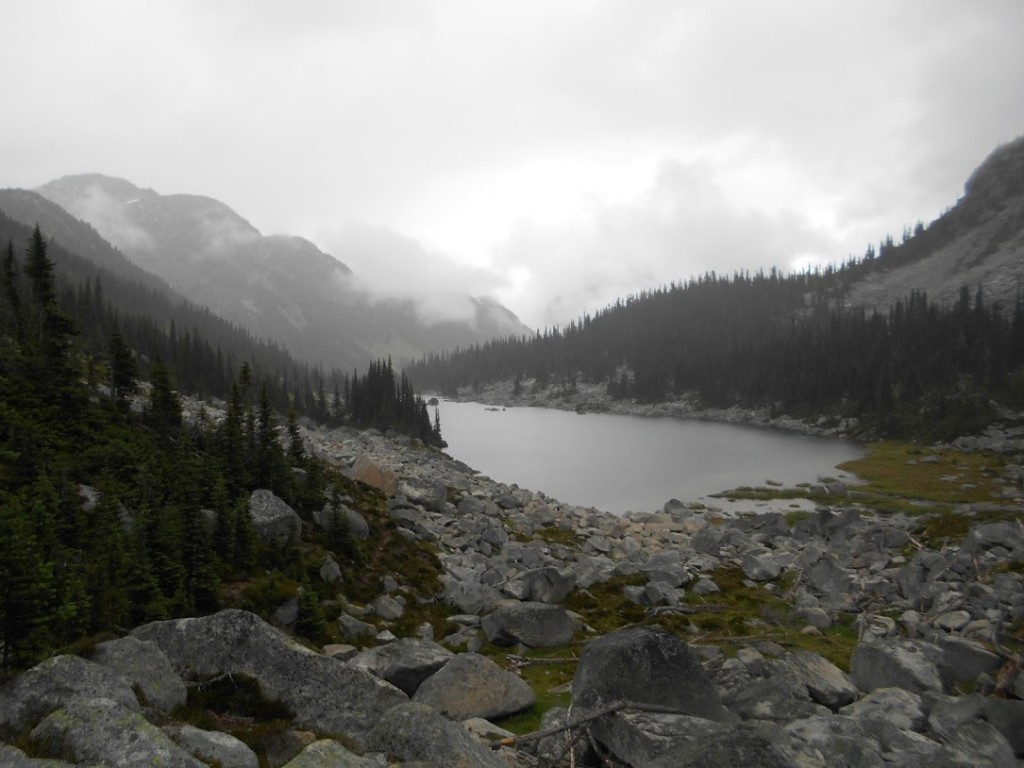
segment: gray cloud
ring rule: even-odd
[[[530,322],[531,312],[563,302],[570,316],[584,310],[570,302],[727,266],[749,250],[753,266],[788,263],[810,252],[835,262],[919,218],[928,220],[954,201],[966,176],[994,146],[1024,132],[1024,101],[1016,97],[1024,61],[1024,5],[1017,0],[869,0],[853,3],[676,0],[553,2],[546,0],[314,0],[291,6],[270,0],[156,2],[152,0],[50,0],[44,3],[9,3],[3,15],[9,34],[0,50],[0,84],[6,116],[0,153],[1,185],[32,187],[61,174],[98,171],[174,192],[206,194],[227,202],[262,230],[311,236],[329,251],[334,245],[317,233],[337,232],[341,221],[375,222],[423,245],[378,247],[440,264],[478,264],[452,277],[503,295]],[[543,273],[592,282],[586,290],[541,281]],[[686,211],[700,196],[700,182],[714,205]],[[689,180],[665,178],[673,162]],[[613,170],[632,168],[628,189]],[[712,223],[732,228],[714,236]]]
[[[328,252],[348,264],[354,271],[350,285],[376,299],[413,300],[418,314],[426,321],[435,321],[473,318],[474,308],[471,297],[493,294],[503,283],[490,271],[456,263],[442,254],[429,250],[417,241],[387,227],[351,223],[335,231],[323,234],[321,238],[327,245]]]
[[[517,293],[515,304],[523,308],[524,317],[537,324],[563,324],[586,311],[592,312],[610,304],[618,297],[714,271],[720,275],[775,266],[785,271],[800,267],[796,259],[819,260],[835,246],[828,233],[789,210],[774,214],[736,207],[728,198],[707,165],[664,161],[651,188],[637,200],[626,204],[596,205],[572,226],[522,226],[496,250],[496,258],[505,269],[519,268],[528,272],[530,279]]]

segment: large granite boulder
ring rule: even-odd
[[[858,644],[851,657],[851,679],[861,691],[869,692],[879,688],[895,687],[918,693],[929,691],[941,692],[943,687],[938,668],[932,660],[941,653],[937,648],[921,641],[894,639]]]
[[[318,732],[342,734],[360,746],[367,731],[387,709],[407,700],[406,694],[364,670],[352,668],[335,659],[322,656],[303,647],[253,614],[231,609],[209,616],[151,623],[138,628],[131,633],[136,637],[156,643],[168,657],[177,672],[186,680],[206,680],[224,674],[244,675],[254,679],[264,697],[285,703],[293,713],[296,725]]]
[[[53,760],[45,758],[30,758],[20,749],[0,742],[0,766],[7,768],[73,768],[72,764],[62,760]]]
[[[336,741],[328,739],[322,739],[314,742],[305,747],[298,755],[284,765],[283,768],[380,768],[384,764],[371,757],[366,757],[355,754]]]
[[[806,686],[812,699],[833,711],[854,701],[857,693],[856,687],[847,675],[835,665],[817,654],[803,650],[794,652],[789,658],[788,662],[799,678]]]
[[[115,701],[130,711],[140,711],[140,705],[128,682],[124,678],[107,668],[76,656],[60,655],[49,659],[32,668],[0,688],[0,737],[12,738],[32,727],[49,714],[80,698],[105,698]]]
[[[455,656],[443,667],[419,686],[412,700],[418,703],[428,704],[449,718],[461,720],[477,717],[489,720],[511,715],[527,709],[535,703],[536,697],[529,685],[516,675],[503,669],[486,657],[475,653],[463,653]]]
[[[788,755],[766,737],[751,731],[696,717],[638,712],[618,712],[606,719],[601,730],[601,742],[618,760],[636,768],[754,768],[796,768],[795,764]]]
[[[1005,736],[1018,758],[1024,757],[1024,701],[991,697],[986,702],[986,721]]]
[[[267,489],[257,489],[250,495],[249,510],[255,531],[265,542],[279,547],[287,545],[292,540],[297,541],[301,533],[302,521],[296,512],[284,501]]]
[[[507,764],[495,753],[472,737],[462,726],[447,719],[431,707],[420,703],[412,702],[393,707],[384,714],[370,732],[367,741],[369,748],[384,753],[393,759],[406,763],[449,768],[508,768]]]
[[[313,516],[315,522],[322,528],[329,531],[338,524],[347,525],[353,536],[362,540],[368,539],[370,534],[369,524],[362,514],[343,503],[332,504],[328,503],[322,509],[315,512]]]
[[[157,727],[150,723],[139,713],[111,699],[79,699],[71,700],[65,707],[51,713],[32,730],[30,739],[36,749],[51,757],[87,765],[115,765],[121,768],[149,768],[156,765],[165,768],[206,768],[204,764],[179,747]]]
[[[1013,749],[1003,734],[987,722],[975,721],[963,725],[954,730],[946,740],[943,749],[949,765],[965,768],[1019,768]]]
[[[561,603],[572,592],[576,585],[576,578],[571,570],[549,567],[529,570],[508,582],[504,588],[505,593],[519,600],[555,604]]]
[[[183,680],[175,672],[166,656],[157,645],[130,636],[98,644],[91,657],[92,661],[108,668],[125,679],[143,698],[143,704],[167,714],[186,702],[187,692]]]
[[[637,702],[672,709],[675,713],[728,723],[731,719],[720,703],[716,689],[701,666],[697,657],[684,642],[668,632],[648,627],[628,627],[587,642],[580,657],[572,686],[573,712],[593,711],[619,701]]]
[[[163,731],[176,744],[189,754],[208,764],[215,764],[222,768],[260,768],[259,758],[251,748],[239,739],[229,734],[218,731],[207,731],[188,724],[164,726]]]
[[[453,653],[434,641],[410,638],[402,638],[393,642],[364,651],[348,662],[350,666],[365,669],[402,690],[411,697],[423,682],[454,658]]]
[[[567,612],[560,606],[537,602],[516,603],[503,604],[482,620],[482,627],[489,641],[500,646],[510,646],[521,643],[532,648],[553,647],[564,645],[571,641],[574,631],[573,623]]]
[[[392,496],[397,492],[399,483],[397,474],[392,470],[381,466],[368,456],[360,455],[355,461],[351,470],[352,479],[383,491],[387,496]]]

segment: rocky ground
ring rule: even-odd
[[[379,595],[361,604],[347,599],[337,563],[325,559],[320,578],[335,584],[344,609],[336,623],[347,642],[312,651],[252,614],[234,609],[208,617],[153,623],[95,649],[88,657],[52,658],[0,689],[0,765],[77,765],[366,766],[877,766],[1024,766],[1024,675],[1019,671],[1024,625],[1024,538],[1021,457],[1000,466],[999,498],[950,511],[964,524],[956,536],[938,537],[909,503],[900,511],[877,512],[862,494],[838,484],[816,488],[812,511],[794,512],[789,502],[757,503],[736,516],[670,499],[660,511],[619,516],[571,505],[479,475],[462,463],[406,439],[341,429],[306,431],[308,449],[354,478],[385,491],[387,515],[402,537],[433,550],[444,572],[432,601],[447,621],[421,624],[405,638],[394,635],[420,588],[400,566],[381,577]],[[187,689],[230,685],[235,690],[253,680],[260,698],[286,707],[290,724],[260,756],[228,734],[231,722],[199,728],[179,720]],[[279,498],[257,491],[251,504],[260,535],[281,542],[296,526],[325,524],[300,520]],[[543,719],[518,736],[502,728],[518,712],[543,710]],[[349,499],[344,509],[355,534],[370,539],[379,534]],[[296,616],[283,604],[276,620],[287,627]],[[1002,448],[1018,438],[1002,435]]]

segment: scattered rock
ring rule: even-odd
[[[619,701],[628,701],[670,708],[682,714],[728,723],[730,717],[720,703],[716,690],[694,654],[683,641],[664,631],[646,627],[632,627],[619,630],[590,641],[585,646],[578,663],[572,686],[573,711],[592,711]]]
[[[31,732],[30,741],[48,756],[76,763],[125,766],[125,768],[145,768],[156,765],[172,768],[205,768],[204,764],[180,748],[165,734],[136,711],[128,708],[114,700],[102,698],[87,699],[77,698],[47,716]]]
[[[509,603],[501,606],[482,620],[482,627],[489,641],[499,646],[509,646],[521,643],[532,648],[555,647],[565,645],[571,640],[574,633],[573,623],[563,607],[544,603],[527,602],[525,603]]]
[[[277,547],[284,547],[291,541],[297,541],[301,532],[302,521],[296,512],[285,502],[267,489],[259,489],[252,492],[249,503],[249,510],[256,533],[265,541]]]
[[[56,710],[65,707],[75,700],[85,698],[105,698],[116,702],[129,711],[139,712],[140,705],[128,682],[121,676],[104,666],[71,655],[60,655],[47,660],[32,668],[0,688],[0,737],[14,737],[31,727]]]
[[[851,679],[860,690],[869,692],[879,688],[902,688],[911,692],[942,691],[943,687],[936,664],[931,659],[939,652],[937,648],[918,641],[896,639],[857,644],[851,659]]]
[[[203,730],[186,724],[179,726],[167,726],[162,730],[183,750],[207,764],[216,764],[223,768],[259,768],[259,760],[256,754],[243,742],[227,733]]]
[[[166,656],[157,645],[144,641],[132,636],[102,643],[96,646],[91,657],[92,661],[111,670],[125,679],[142,698],[142,704],[168,714],[177,707],[185,704],[187,696],[185,684],[175,672]]]
[[[364,651],[349,662],[351,666],[366,669],[400,689],[410,696],[414,694],[422,682],[438,671],[455,656],[452,652],[433,641],[406,638],[402,638],[388,644]]]
[[[440,670],[420,684],[412,701],[429,705],[448,717],[461,720],[473,717],[493,719],[515,714],[528,708],[534,704],[536,697],[529,685],[516,675],[501,668],[488,658],[475,653],[457,654]]]
[[[505,762],[493,752],[476,740],[459,725],[447,719],[433,708],[421,703],[411,702],[393,707],[385,712],[370,732],[367,739],[369,748],[384,753],[390,758],[408,763],[420,763],[426,766],[444,766],[448,768],[508,768]]]
[[[245,675],[253,678],[266,698],[285,703],[293,713],[296,725],[318,732],[342,734],[359,746],[367,731],[385,710],[408,699],[403,692],[367,672],[309,651],[251,613],[238,610],[225,610],[211,616],[150,623],[134,630],[133,636],[156,643],[165,653],[183,679],[201,681],[227,674]]]
[[[323,739],[314,742],[305,747],[297,756],[285,764],[284,768],[382,768],[383,763],[373,758],[360,756],[350,751],[338,742],[330,739]]]
[[[391,496],[398,492],[398,477],[394,471],[381,466],[365,455],[361,455],[355,461],[351,470],[352,479],[378,489]]]

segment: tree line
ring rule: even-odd
[[[848,278],[842,269],[782,276],[776,271],[718,276],[713,273],[623,299],[599,313],[528,338],[512,337],[451,352],[425,356],[405,370],[419,388],[449,393],[502,379],[572,392],[578,380],[603,383],[609,396],[651,403],[691,395],[706,407],[742,406],[801,416],[856,417],[866,430],[883,435],[935,437],[977,427],[992,417],[992,399],[1024,406],[1024,302],[1019,295],[1013,308],[987,302],[982,289],[963,289],[953,307],[938,306],[918,291],[898,302],[886,313],[842,306],[842,288]]]

